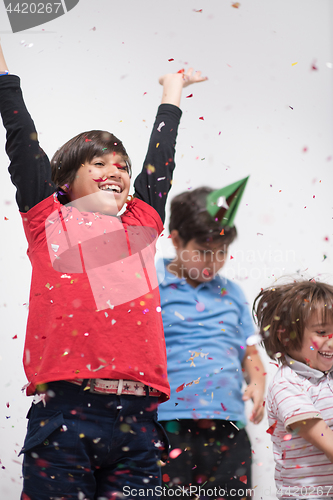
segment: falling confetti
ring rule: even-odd
[[[277,425],[277,420],[275,420],[275,421],[266,431],[266,433],[273,435],[274,432]]]
[[[167,60],[169,61],[167,62],[170,62],[175,61],[173,60],[175,59],[171,58]]]
[[[238,2],[236,2],[231,5],[234,9],[235,7],[237,10],[240,6],[240,3]]]
[[[188,94],[190,95],[186,96],[186,98],[190,98],[193,97],[193,94]]]
[[[174,459],[178,457],[182,452],[183,451],[179,448],[174,448],[176,449],[171,450],[169,454],[170,458]]]

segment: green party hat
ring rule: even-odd
[[[206,201],[208,213],[213,217],[218,219],[223,227],[224,226],[233,227],[236,214],[239,207],[242,196],[249,178],[249,175],[248,177],[220,189],[214,191],[209,194]]]

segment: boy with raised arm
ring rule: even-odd
[[[163,227],[165,203],[174,167],[174,149],[181,112],[179,106],[182,87],[203,80],[200,73],[168,74],[160,79],[163,89],[162,103],[158,111],[143,169],[136,180],[134,197],[129,197],[131,165],[128,155],[120,140],[108,132],[95,130],[82,133],[69,141],[57,151],[50,163],[46,155],[39,146],[36,129],[23,101],[19,78],[9,73],[1,50],[0,55],[0,110],[7,133],[6,150],[11,162],[9,169],[12,181],[17,188],[16,198],[21,213],[28,244],[28,254],[33,267],[28,321],[24,354],[24,367],[28,380],[27,395],[36,395],[29,413],[28,432],[22,449],[24,482],[22,498],[26,500],[73,499],[102,499],[120,495],[125,487],[133,490],[153,488],[160,484],[159,458],[165,439],[161,427],[156,420],[156,406],[169,397],[164,340],[157,283],[153,268],[155,242]],[[127,204],[121,216],[116,215]]]

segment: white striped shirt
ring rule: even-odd
[[[287,365],[281,366],[270,384],[266,403],[268,414],[269,426],[276,426],[272,435],[274,457],[275,461],[275,478],[278,498],[288,499],[297,498],[317,499],[333,497],[333,464],[324,453],[296,433],[291,431],[288,426],[293,423],[312,418],[322,418],[333,431],[333,369],[327,374],[292,359],[286,355]]]

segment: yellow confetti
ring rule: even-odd
[[[159,147],[159,143],[157,143],[156,146],[157,149]]]
[[[298,62],[294,62],[296,63],[292,63],[292,66],[294,66],[298,64]]]
[[[149,171],[147,172],[154,173],[156,169],[155,168],[153,165],[149,164],[150,165],[147,165],[146,169]],[[158,146],[159,145],[155,146],[158,147]]]
[[[80,434],[79,435],[79,436],[81,439],[85,437],[86,436],[82,433]]]
[[[270,328],[271,325],[267,325],[266,328],[265,326],[263,330],[266,331]]]

